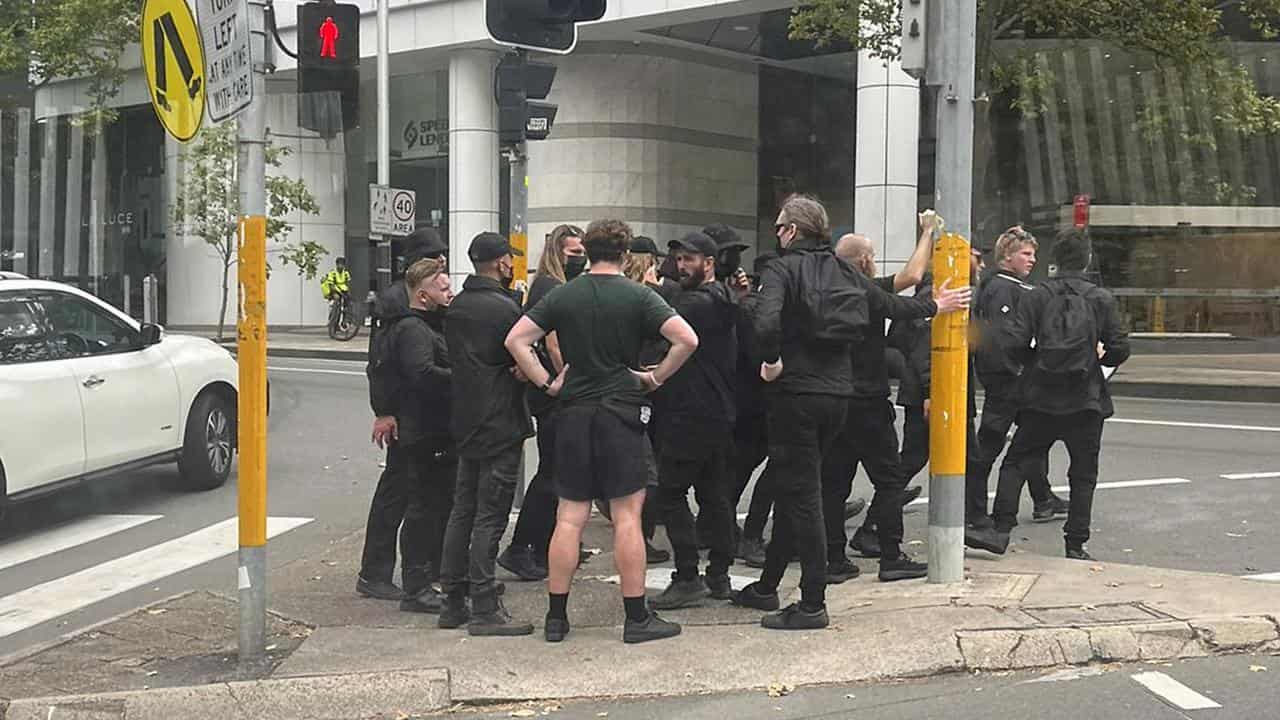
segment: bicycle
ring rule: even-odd
[[[360,324],[354,305],[351,300],[349,293],[341,292],[334,295],[330,300],[330,308],[327,326],[329,336],[333,339],[341,341],[351,341],[359,332]]]

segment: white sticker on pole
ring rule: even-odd
[[[253,99],[253,65],[251,52],[247,0],[196,0],[199,22],[205,55],[207,111],[213,121],[220,122],[233,117],[250,105]]]
[[[370,230],[372,234],[403,236],[408,235],[416,229],[416,193],[410,190],[370,184]]]

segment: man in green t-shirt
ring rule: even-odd
[[[651,414],[646,395],[668,380],[692,354],[699,343],[693,329],[652,289],[629,280],[622,274],[622,259],[632,240],[631,228],[619,220],[602,220],[589,225],[584,240],[591,270],[552,292],[519,320],[506,339],[506,347],[532,385],[562,402],[555,451],[555,485],[561,503],[549,553],[549,607],[544,634],[549,642],[560,642],[570,630],[566,611],[569,589],[578,563],[580,535],[590,516],[592,500],[609,500],[614,529],[615,554],[626,611],[624,642],[632,643],[671,637],[680,633],[680,626],[663,620],[645,606],[646,559],[641,517],[647,480],[645,427]],[[556,332],[566,367],[553,378],[534,354],[533,345],[548,333]],[[670,343],[670,349],[656,368],[640,370],[639,356],[644,342],[660,335]]]

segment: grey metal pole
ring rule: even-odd
[[[377,184],[384,186],[390,186],[389,63],[389,0],[377,0],[377,52],[376,75],[377,117],[376,123],[377,145]],[[378,235],[376,242],[377,249],[375,266],[378,274],[378,289],[386,288],[391,284],[393,272],[390,238],[385,235]]]
[[[241,442],[241,468],[240,537],[238,577],[239,621],[239,658],[242,663],[259,662],[265,653],[267,593],[266,588],[265,495],[265,422],[258,442],[251,443],[246,454],[245,442]],[[251,0],[248,4],[251,56],[254,61],[252,102],[238,117],[238,179],[242,225],[246,244],[253,241],[246,218],[266,218],[265,170],[266,116],[266,30],[264,4]],[[265,337],[251,339],[262,355],[245,352],[248,340],[241,340],[240,362],[264,366],[241,370],[241,386],[247,377],[264,386],[260,389],[240,387],[242,403],[250,406],[240,408],[242,436],[246,429],[246,413],[257,412],[265,420],[265,406],[256,409],[253,399],[265,395]],[[264,321],[265,307],[250,309],[250,314]],[[246,258],[246,248],[241,248],[241,260]],[[254,509],[248,510],[247,501]]]
[[[519,249],[524,255],[516,258],[515,279],[518,289],[528,293],[528,230],[527,221],[528,199],[528,166],[527,143],[521,142],[510,149],[509,195],[510,203],[509,239],[512,246]],[[523,443],[519,466],[517,491],[514,505],[521,508],[526,491],[526,456]]]
[[[971,231],[975,69],[977,0],[945,0],[939,3],[940,23],[929,23],[933,37],[931,50],[939,60],[936,66],[941,80],[937,105],[937,135],[935,207],[948,224],[947,230],[969,240]],[[964,475],[931,475],[929,490],[929,581],[935,583],[958,582],[964,578]]]

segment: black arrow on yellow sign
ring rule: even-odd
[[[167,12],[153,20],[154,49],[156,61],[155,82],[157,103],[167,111],[173,110],[166,99],[167,81],[167,64],[165,60],[166,39],[172,49],[174,57],[177,62],[190,98],[194,100],[199,93],[202,85],[202,78],[196,75],[188,53],[182,41],[171,13]]]

